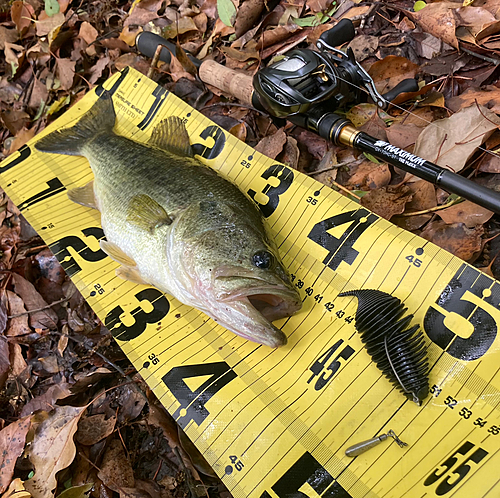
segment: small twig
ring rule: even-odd
[[[462,202],[466,200],[463,198],[458,198],[444,205],[438,206],[424,210],[415,212],[407,213],[400,214],[395,216],[402,217],[408,217],[422,215],[427,214],[441,210],[445,209],[454,205]]]
[[[341,167],[350,164],[347,162],[343,162],[345,163],[339,163],[335,165],[321,169],[316,171],[306,173],[308,174],[306,175],[313,176],[330,171]]]
[[[468,54],[481,59],[488,62],[492,63],[496,66],[500,64],[500,60],[498,59],[485,56],[464,48],[463,44],[461,44],[460,47],[461,50]]]
[[[65,297],[48,305],[38,309],[30,310],[20,313],[14,315],[10,315],[6,317],[9,319],[16,318],[22,316],[27,315],[31,313],[34,313],[48,309],[54,306],[70,299],[69,297]]]
[[[147,75],[148,78],[152,78],[162,50],[164,49],[162,48],[167,48],[163,45],[159,44],[156,48],[155,53],[153,58],[149,69]]]
[[[351,191],[346,188],[333,180],[331,180],[332,184],[339,189],[343,191],[349,195],[357,199],[357,200],[361,200],[361,197],[358,196]]]

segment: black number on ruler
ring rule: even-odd
[[[261,192],[269,198],[266,204],[260,204],[255,199],[257,192],[252,189],[248,190],[248,195],[256,202],[264,217],[269,217],[274,213],[279,203],[279,197],[288,190],[292,183],[294,178],[293,171],[281,164],[270,166],[261,176],[262,178],[267,180],[272,177],[279,179],[279,184],[274,187],[268,183]]]
[[[129,66],[126,66],[121,72],[120,76],[117,80],[113,85],[111,89],[107,90],[111,95],[113,95],[121,84],[125,79],[129,71]],[[103,86],[99,85],[96,89],[96,94],[100,97],[103,93],[105,90]]]
[[[44,190],[24,201],[18,205],[19,210],[22,211],[31,206],[66,190],[66,188],[57,177],[46,182],[48,186],[48,188]]]
[[[200,143],[196,143],[192,145],[192,149],[195,154],[200,156],[206,159],[214,159],[220,155],[225,145],[226,141],[226,137],[222,129],[215,125],[211,125],[205,129],[201,132],[200,137],[205,140],[209,138],[213,139],[214,143],[212,147]]]
[[[309,498],[304,493],[298,490],[306,483],[309,484],[317,494],[324,498],[352,498],[352,497],[309,452],[305,452],[271,488],[277,494],[279,498]],[[271,496],[266,490],[261,494],[261,498],[271,498]]]
[[[439,468],[434,471],[424,482],[424,486],[430,486],[442,478],[444,478],[436,489],[435,493],[440,496],[444,495],[450,491],[464,479],[471,469],[471,465],[468,464],[469,461],[478,464],[488,455],[487,451],[481,448],[478,448],[458,466],[450,473],[451,468],[460,460],[456,455],[460,455],[464,456],[474,447],[473,443],[466,441],[446,460],[440,466],[445,468],[441,473]],[[460,477],[453,476],[453,474],[457,475]]]
[[[325,370],[329,370],[332,372],[327,376],[325,376],[326,371],[322,373],[315,385],[315,390],[319,391],[329,382],[339,369],[341,365],[339,360],[341,358],[347,361],[355,352],[353,348],[347,345],[334,359]],[[325,368],[326,364],[337,350],[344,342],[342,339],[337,342],[317,359],[311,367],[310,369],[313,373],[307,382],[309,384],[315,376],[319,375]]]
[[[457,272],[435,303],[428,309],[424,319],[424,330],[432,341],[455,358],[467,361],[475,360],[483,356],[488,350],[496,338],[498,325],[492,313],[498,314],[500,299],[500,285],[492,279],[473,268],[464,264]],[[462,317],[464,323],[459,324],[460,330],[453,331],[445,325],[446,317],[451,315]],[[467,334],[468,337],[460,337],[459,333],[466,329],[468,324],[473,333]]]
[[[18,156],[11,161],[6,163],[4,166],[0,167],[0,174],[2,174],[20,163],[26,159],[31,155],[31,150],[29,146],[23,145],[17,152]],[[15,152],[14,156],[17,154]]]
[[[355,211],[351,211],[339,214],[317,223],[307,237],[329,251],[323,262],[323,263],[335,271],[343,260],[350,265],[354,262],[359,253],[353,246],[358,239],[369,226],[379,219],[378,217],[365,209],[360,209]],[[335,237],[327,232],[335,227],[349,223],[349,226],[340,238]]]
[[[161,106],[164,102],[169,92],[162,86],[158,85],[155,89],[152,94],[155,98],[155,99],[149,110],[147,112],[143,120],[137,125],[141,130],[145,130],[146,128],[151,122],[159,110]]]
[[[188,365],[175,367],[162,377],[162,380],[180,404],[180,407],[174,412],[173,416],[182,428],[186,427],[192,419],[199,427],[210,414],[205,405],[212,397],[231,381],[238,376],[225,361],[217,362],[204,364]],[[210,378],[194,391],[189,388],[183,379],[194,377],[206,376],[210,374]],[[185,414],[180,413],[185,410]]]
[[[154,288],[149,288],[138,292],[135,296],[138,302],[147,301],[153,306],[153,310],[149,312],[145,312],[140,305],[130,313],[134,320],[134,324],[130,326],[125,326],[119,318],[125,313],[121,306],[116,307],[108,313],[105,319],[105,325],[111,332],[114,337],[121,341],[128,341],[136,338],[145,331],[148,324],[157,323],[166,316],[170,308],[170,304],[166,297],[158,290]]]
[[[98,251],[92,251],[82,239],[74,235],[65,237],[50,245],[49,247],[54,254],[69,277],[71,277],[82,270],[68,250],[68,247],[72,247],[84,260],[91,262],[96,262],[108,257],[100,248]],[[104,237],[104,233],[102,229],[97,227],[90,227],[82,230],[82,233],[86,236],[93,236],[98,240]]]

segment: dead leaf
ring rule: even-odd
[[[35,468],[35,475],[25,483],[26,489],[37,498],[53,498],[53,491],[57,484],[56,477],[57,472],[71,464],[76,454],[76,449],[73,439],[80,418],[87,407],[57,406],[38,427],[31,445],[27,450],[28,455]]]
[[[3,50],[5,47],[5,43],[14,43],[19,39],[19,35],[17,31],[14,29],[8,29],[7,27],[0,25],[0,50]]]
[[[89,79],[89,83],[94,84],[95,84],[100,77],[101,77],[104,70],[108,65],[110,62],[110,58],[106,56],[104,56],[99,59],[96,64],[92,67],[90,71],[91,75]]]
[[[37,310],[41,308],[47,308],[40,311],[33,311],[29,316],[31,327],[41,329],[49,329],[53,330],[57,328],[58,317],[54,310],[48,307],[48,305],[31,283],[19,275],[14,273],[12,276],[12,280],[15,292],[23,299],[25,307],[28,311]]]
[[[31,330],[28,324],[28,315],[25,308],[23,300],[18,295],[11,291],[6,290],[6,294],[8,302],[9,316],[23,313],[21,316],[15,317],[10,319],[6,333],[7,336],[18,336],[30,334]]]
[[[436,191],[434,185],[429,182],[422,180],[421,180],[408,184],[413,195],[412,200],[406,204],[405,213],[417,212],[426,210],[437,206]],[[430,213],[415,216],[403,217],[396,217],[395,221],[397,225],[407,230],[412,231],[422,227],[425,223],[429,221],[433,215]]]
[[[297,169],[300,153],[299,149],[297,145],[297,140],[291,136],[287,136],[287,140],[284,146],[283,152],[278,156],[278,160],[283,163],[294,169]]]
[[[10,364],[10,357],[9,344],[4,337],[0,337],[0,389],[2,389],[8,377],[8,374],[10,370],[11,365]]]
[[[43,394],[32,399],[22,408],[21,416],[30,415],[39,410],[49,411],[53,410],[57,401],[64,398],[72,394],[69,383],[62,382],[62,383],[51,385]]]
[[[420,67],[404,57],[390,55],[379,61],[375,62],[370,68],[368,72],[373,79],[377,90],[382,94],[386,93],[393,88],[404,79],[414,78]]]
[[[271,30],[263,31],[257,43],[256,48],[257,50],[261,50],[268,47],[285,40],[291,36],[295,32],[302,30],[302,27],[295,24],[288,24],[284,26],[278,26]]]
[[[245,142],[247,134],[247,130],[245,124],[243,123],[239,123],[233,127],[229,130],[229,134],[230,133],[237,138],[242,141]]]
[[[180,62],[175,55],[171,54],[170,69],[170,74],[175,83],[182,78],[186,78],[189,80],[194,81],[195,79],[193,75],[186,71]]]
[[[33,7],[28,3],[20,0],[16,0],[11,7],[11,16],[12,20],[15,24],[17,29],[22,36],[27,30],[31,24],[33,18],[35,14]]]
[[[456,12],[457,4],[447,1],[428,4],[425,8],[417,12],[407,13],[420,27],[424,31],[440,39],[449,45],[457,49],[459,48],[458,41],[455,35],[456,27]]]
[[[378,47],[379,43],[379,38],[375,36],[367,35],[358,35],[349,43],[348,47],[352,49],[356,60],[360,62],[366,59],[374,54]]]
[[[39,109],[42,104],[44,104],[48,97],[48,92],[47,87],[39,78],[34,78],[33,86],[32,91],[28,105],[29,108],[36,111]]]
[[[15,136],[19,131],[25,127],[27,122],[30,118],[29,114],[23,111],[11,109],[6,109],[8,110],[3,111],[0,116],[2,121],[11,134]]]
[[[34,127],[30,129],[22,129],[17,133],[15,138],[10,147],[9,152],[11,154],[16,151],[30,140],[35,136],[35,129]]]
[[[329,146],[329,142],[324,139],[311,131],[300,128],[297,127],[292,133],[293,136],[297,141],[305,146],[310,154],[316,159],[321,160],[325,155],[327,151]]]
[[[256,145],[255,149],[270,158],[275,159],[278,155],[282,151],[287,139],[282,127],[273,134],[265,137]]]
[[[500,173],[500,158],[497,153],[489,152],[491,153],[486,153],[480,165],[478,170],[481,172],[490,173]]]
[[[72,88],[75,72],[75,68],[76,62],[69,59],[56,58],[57,66],[57,76],[61,84],[61,88],[64,90],[68,90]]]
[[[421,100],[418,104],[420,106],[428,106],[446,108],[445,104],[445,100],[443,94],[439,92],[433,90],[427,94],[425,98]]]
[[[259,17],[262,12],[265,4],[264,0],[249,0],[242,2],[237,13],[235,23],[234,25],[236,38],[238,38],[248,31],[252,27]]]
[[[173,22],[163,30],[163,37],[169,39],[174,38],[181,34],[191,31],[197,31],[198,27],[197,26],[191,17],[182,17],[177,20]]]
[[[441,220],[436,220],[427,225],[420,235],[425,239],[430,241],[465,261],[472,260],[482,249],[482,237],[484,230],[483,225],[477,225],[471,229],[467,228],[464,223],[457,223],[449,225]]]
[[[2,496],[2,498],[31,498],[31,494],[25,490],[24,483],[20,478],[15,478],[10,484],[6,492]]]
[[[135,482],[133,470],[131,464],[119,439],[114,439],[109,445],[105,452],[98,476],[106,486],[116,492],[120,492],[120,488],[129,488],[134,487]]]
[[[483,106],[473,105],[456,113],[450,117],[437,121],[425,128],[419,136],[414,150],[414,154],[455,172],[461,171],[468,160],[476,150],[498,126],[494,123],[500,124],[500,118]]]
[[[15,342],[10,342],[10,359],[11,369],[10,376],[24,383],[28,380],[30,373],[27,369],[27,364],[24,359],[22,350],[21,345]]]
[[[0,494],[6,490],[10,483],[14,473],[14,469],[17,459],[23,452],[28,431],[31,425],[30,417],[24,417],[10,424],[0,431]]]
[[[393,145],[402,149],[415,145],[418,137],[422,131],[422,128],[414,124],[407,124],[395,123],[385,130],[387,135],[388,141]]]
[[[470,87],[460,95],[447,100],[447,104],[448,108],[455,112],[463,108],[471,106],[477,101],[478,104],[483,106],[496,113],[500,113],[500,88],[489,85],[491,86],[486,86],[481,89]]]
[[[98,414],[93,416],[82,418],[79,423],[75,437],[78,442],[84,445],[90,446],[109,436],[114,430],[116,422],[116,417],[111,417],[106,420],[105,414]]]
[[[478,225],[482,225],[488,221],[492,217],[494,213],[470,201],[467,200],[439,211],[435,214],[438,214],[446,224],[464,223],[467,228],[472,228]]]
[[[370,190],[379,189],[388,185],[391,179],[391,173],[387,164],[383,164],[377,165],[369,160],[365,160],[360,163],[353,165],[348,164],[352,173],[346,185],[349,189],[364,190]]]
[[[49,18],[48,16],[44,19],[39,19],[36,23],[36,33],[39,37],[47,35],[54,30],[55,30],[64,24],[65,20],[65,15],[60,12]]]
[[[403,213],[406,205],[412,198],[411,189],[406,185],[402,185],[400,186],[389,186],[376,189],[371,191],[362,197],[360,203],[372,211],[385,219],[390,220],[394,215]]]

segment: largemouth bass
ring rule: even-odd
[[[286,335],[270,322],[292,315],[301,308],[301,301],[280,259],[276,246],[267,232],[260,211],[237,187],[194,159],[187,130],[179,117],[170,117],[155,126],[148,144],[139,143],[114,133],[115,113],[110,93],[105,92],[85,115],[72,127],[50,133],[34,145],[41,152],[85,156],[89,162],[94,175],[93,182],[67,192],[72,201],[100,210],[102,226],[107,239],[100,242],[102,250],[120,264],[117,273],[120,277],[139,283],[150,284],[205,313],[225,328],[247,339],[272,347],[287,344]]]

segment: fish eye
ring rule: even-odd
[[[252,261],[255,266],[262,269],[267,269],[271,267],[273,263],[273,255],[269,251],[265,250],[261,250],[256,253],[252,256]]]

